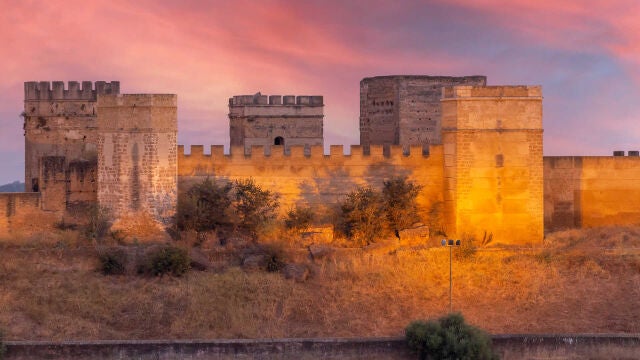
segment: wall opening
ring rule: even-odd
[[[274,139],[274,145],[284,145],[284,138],[280,136],[279,136]]]

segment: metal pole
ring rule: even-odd
[[[449,291],[450,309],[450,313],[452,313],[452,246],[449,246],[450,252],[450,287]]]

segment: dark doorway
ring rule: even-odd
[[[274,145],[284,145],[284,138],[280,136],[279,136],[274,139]]]

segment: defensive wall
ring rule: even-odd
[[[52,342],[8,341],[6,360],[46,359],[50,360],[75,359],[79,360],[134,359],[138,360],[157,359],[174,360],[191,359],[195,360],[224,359],[330,359],[353,360],[366,358],[384,360],[416,359],[416,355],[409,352],[405,339],[399,337],[387,338],[325,338],[303,339],[252,339],[186,340],[99,341],[87,342],[78,341]],[[535,359],[635,359],[640,351],[640,337],[636,334],[623,335],[617,334],[550,334],[514,335],[492,335],[493,350],[504,360]]]
[[[282,146],[272,146],[268,156],[263,146],[254,146],[249,154],[245,154],[243,147],[231,147],[230,154],[224,154],[222,145],[210,147],[210,154],[205,154],[203,145],[192,145],[189,154],[185,154],[183,145],[178,146],[178,178],[179,190],[184,191],[193,183],[208,178],[223,182],[239,179],[251,178],[260,186],[280,194],[281,210],[284,213],[295,205],[304,205],[312,207],[320,214],[327,215],[329,210],[343,200],[346,194],[359,186],[367,185],[380,189],[384,180],[397,176],[406,176],[412,181],[423,186],[418,202],[422,217],[428,221],[430,211],[442,203],[443,159],[442,146],[431,146],[428,155],[423,154],[422,146],[411,147],[406,153],[401,146],[390,146],[385,152],[383,146],[371,146],[370,151],[365,152],[361,146],[350,146],[350,154],[345,155],[343,145],[331,145],[329,154],[325,155],[322,146],[309,146],[306,153],[304,146],[292,146],[287,154]]]
[[[119,82],[68,82],[25,82],[25,178],[28,194],[0,194],[0,229],[21,231],[35,226],[23,220],[38,214],[39,223],[79,222],[91,206],[107,207],[118,218],[140,218],[141,211],[158,224],[170,224],[178,192],[207,177],[222,181],[251,178],[264,187],[280,194],[283,214],[295,205],[311,205],[326,222],[331,210],[353,189],[364,184],[380,189],[384,180],[404,175],[424,188],[417,201],[423,222],[439,226],[451,236],[492,234],[499,243],[538,243],[546,232],[567,228],[640,223],[637,201],[640,197],[640,156],[589,157],[542,157],[542,94],[539,86],[485,86],[486,77],[389,77],[365,78],[361,84],[361,114],[377,115],[382,124],[393,124],[394,132],[414,120],[408,118],[440,115],[442,145],[388,145],[365,144],[351,147],[345,156],[343,146],[332,146],[326,155],[321,144],[288,142],[276,146],[273,137],[304,135],[305,131],[322,131],[322,96],[236,95],[229,100],[230,122],[237,118],[247,123],[239,138],[263,137],[257,145],[250,142],[232,143],[229,155],[224,153],[222,146],[211,146],[211,154],[204,154],[204,146],[192,146],[187,155],[183,146],[177,147],[177,99],[175,95],[130,94],[121,96]],[[449,86],[460,82],[480,85]],[[441,97],[434,106],[436,93]],[[407,123],[397,122],[407,117]]]
[[[566,157],[544,157],[544,219],[546,232],[570,228],[575,228],[614,225],[640,225],[640,156],[568,156]]]

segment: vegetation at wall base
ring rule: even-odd
[[[264,190],[251,179],[243,180],[236,180],[232,182],[220,185],[208,178],[193,185],[184,195],[179,197],[176,219],[178,230],[193,230],[200,234],[209,231],[233,232],[239,230],[256,237],[260,230],[267,226],[276,218],[277,210],[279,206],[278,195],[268,190]]]
[[[412,352],[416,353],[421,360],[450,359],[481,360],[489,360],[498,359],[498,355],[493,352],[490,337],[482,330],[465,323],[463,316],[459,313],[453,313],[433,321],[415,321],[409,324],[405,330],[407,343]]]

